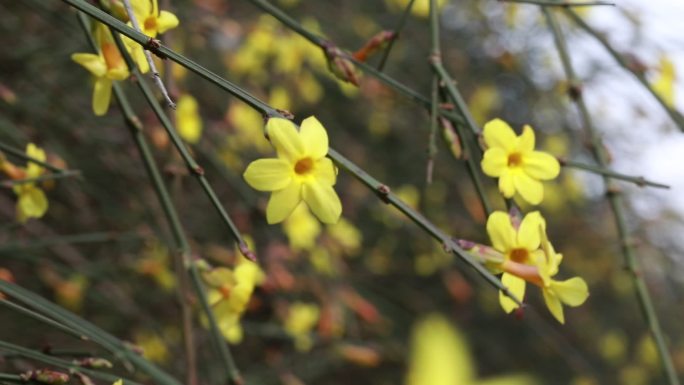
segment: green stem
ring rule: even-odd
[[[18,249],[26,249],[48,247],[61,244],[73,244],[94,243],[124,240],[135,240],[140,238],[136,233],[124,233],[120,234],[108,232],[97,232],[95,233],[91,233],[71,235],[39,238],[30,240],[30,242],[20,242],[18,241],[5,243],[0,246],[0,252],[5,252]]]
[[[627,225],[622,197],[617,189],[613,187],[611,179],[608,175],[604,175],[603,179],[606,186],[606,195],[613,213],[622,251],[627,269],[630,271],[641,310],[650,331],[656,343],[662,364],[671,385],[678,385],[679,381],[668,349],[652,299],[641,272],[640,266],[635,253]],[[591,116],[580,91],[573,99],[579,110],[585,132],[590,139],[591,145],[590,149],[600,167],[606,169],[609,162],[607,153],[598,132],[593,125]],[[553,14],[546,8],[541,8],[544,14],[553,34],[555,42],[565,73],[570,84],[578,84],[576,76],[562,31]]]
[[[45,174],[37,177],[15,180],[7,180],[0,182],[0,186],[10,188],[14,186],[51,180],[74,177],[81,178],[81,170],[65,170],[62,172],[50,174]]]
[[[435,1],[431,0],[430,5],[430,23],[432,47],[432,53],[429,61],[435,74],[446,89],[449,96],[455,104],[460,114],[464,119],[466,124],[475,136],[471,141],[464,129],[462,124],[455,124],[456,130],[461,140],[464,157],[469,175],[475,187],[485,213],[488,215],[492,212],[491,206],[488,201],[480,176],[479,167],[473,154],[471,142],[475,141],[480,130],[474,120],[465,101],[456,87],[455,83],[442,64],[440,43],[439,38],[439,29],[438,8]]]
[[[421,94],[395,79],[389,76],[372,66],[357,60],[351,55],[345,52],[342,57],[352,62],[360,69],[370,76],[374,77],[396,91],[402,94],[429,111],[431,107],[431,99]],[[326,39],[306,29],[299,23],[276,6],[265,0],[248,0],[253,4],[264,11],[274,17],[286,26],[320,48],[324,50],[334,44]],[[453,123],[463,124],[464,122],[462,117],[448,110],[440,109],[439,111],[440,115],[455,122]]]
[[[182,385],[168,374],[136,353],[115,337],[86,320],[35,294],[28,290],[9,282],[0,280],[0,292],[12,297],[30,307],[76,331],[109,351],[118,359],[126,363],[131,363],[147,374],[160,385]],[[1,349],[3,343],[0,343]]]
[[[228,228],[244,256],[250,259],[254,260],[254,254],[248,250],[240,232],[235,225],[223,206],[211,185],[205,177],[203,168],[199,166],[190,153],[163,109],[157,101],[152,90],[143,79],[137,67],[126,50],[117,34],[113,33],[116,42],[133,76],[134,81],[166,131],[177,150],[190,172],[198,181],[200,185],[224,223]],[[275,111],[274,109],[250,95],[250,99],[255,99],[259,104],[263,106],[264,110]]]
[[[154,187],[163,210],[170,225],[175,242],[179,249],[183,263],[189,271],[193,287],[208,318],[212,335],[212,343],[219,354],[224,365],[228,376],[234,384],[242,384],[242,379],[229,349],[221,333],[205,292],[205,288],[198,274],[196,266],[191,259],[191,250],[179,217],[142,131],[142,125],[132,108],[125,94],[118,83],[113,83],[113,90],[116,98],[123,111],[125,120],[143,160],[145,167]],[[142,78],[137,67],[130,57],[118,34],[112,31],[112,35],[127,64],[144,96],[163,122],[168,122],[167,131],[170,136],[177,139],[175,143],[181,155],[186,154],[185,159],[189,167],[200,168],[194,161],[178,137],[165,114]],[[85,15],[79,11],[79,18],[93,50],[97,48],[88,27],[88,21]]]
[[[0,304],[10,309],[41,322],[51,326],[75,337],[82,340],[88,340],[88,338],[77,331],[65,325],[22,306],[2,298],[0,298]]]
[[[32,350],[4,341],[0,341],[0,349],[15,355],[41,362],[66,370],[84,374],[91,377],[112,383],[122,378],[120,376],[109,374],[99,371],[84,368],[70,361],[58,358]],[[124,379],[124,384],[137,385],[143,385],[130,379]]]
[[[4,143],[0,142],[0,150],[14,156],[41,166],[53,172],[57,172],[62,173],[68,171],[61,168],[52,165],[44,161],[39,160],[27,155],[22,151],[15,148]]]
[[[623,174],[604,168],[573,161],[559,158],[559,163],[563,166],[587,171],[612,178],[633,183],[641,187],[646,186],[665,189],[670,189],[670,186],[648,180],[641,176],[632,176]]]
[[[356,165],[331,148],[329,151],[328,156],[343,169],[347,170],[367,186],[381,195],[382,199],[395,207],[428,233],[469,264],[491,284],[520,305],[521,301],[511,294],[496,277],[472,259],[466,252],[459,248],[451,238],[439,230],[419,213],[408,206],[391,192],[383,193],[378,190],[387,188]],[[190,60],[162,45],[158,47],[151,47],[158,54],[164,55],[168,58],[182,65],[242,100],[246,103],[267,116],[285,118],[278,111],[247,92]],[[137,42],[146,46],[147,38],[123,23],[89,4],[83,0],[62,0]],[[429,99],[426,105],[430,105]]]
[[[388,42],[387,46],[383,52],[383,55],[376,69],[381,72],[383,69],[395,42],[399,37],[401,31],[404,27],[412,9],[415,2],[415,0],[410,0],[406,6],[399,21],[398,21],[397,25],[393,30],[395,34],[393,38]]]
[[[684,116],[678,111],[667,103],[655,90],[647,80],[642,70],[638,68],[631,62],[621,54],[610,44],[605,36],[594,29],[589,25],[572,9],[568,8],[564,8],[565,14],[582,29],[596,39],[610,54],[624,69],[632,73],[636,78],[651,94],[664,109],[681,131],[684,131]]]

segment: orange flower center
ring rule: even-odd
[[[224,299],[226,299],[230,297],[231,293],[231,288],[225,284],[218,289]]]
[[[313,160],[309,157],[298,160],[294,168],[295,169],[295,173],[299,175],[304,175],[310,172],[313,168],[314,164]]]
[[[102,53],[106,63],[108,70],[120,68],[124,65],[123,59],[119,52],[117,47],[112,43],[103,43],[102,46]]]
[[[144,22],[144,26],[145,30],[150,31],[155,31],[156,33],[157,25],[157,18],[153,16],[149,16],[151,17],[146,18]]]
[[[529,253],[527,249],[521,248],[512,249],[509,255],[511,260],[518,263],[522,263],[526,262],[529,256]]]
[[[508,155],[508,166],[511,167],[516,167],[521,165],[522,161],[522,155],[519,153],[515,152]]]

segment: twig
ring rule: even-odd
[[[637,79],[652,95],[665,110],[680,130],[684,131],[684,116],[677,110],[669,105],[655,90],[648,81],[645,76],[642,68],[622,55],[610,44],[605,36],[594,29],[585,22],[573,9],[565,8],[564,12],[573,22],[586,32],[597,40],[623,68],[633,74]]]
[[[124,362],[132,364],[147,374],[161,385],[181,385],[174,378],[132,350],[124,343],[95,325],[28,290],[9,282],[0,280],[0,292],[12,297],[26,305],[78,332],[109,351],[117,358]],[[62,367],[60,360],[47,356],[41,361]],[[24,348],[16,347],[12,351],[27,352],[31,354],[35,353],[40,357],[45,356]],[[6,348],[13,345],[0,341],[0,349]],[[91,375],[88,370],[82,369],[84,373]],[[36,356],[27,356],[35,359]],[[92,372],[99,375],[99,372]]]
[[[405,25],[408,18],[415,2],[415,0],[410,0],[406,6],[399,21],[394,29],[395,36],[388,43],[384,51],[383,50],[383,55],[377,67],[377,71],[383,71],[383,69],[395,42],[399,37],[401,31]]]
[[[75,337],[82,340],[88,340],[88,338],[79,332],[65,325],[31,310],[22,306],[2,298],[0,298],[0,304],[10,309],[25,315],[62,331]]]
[[[431,0],[430,5],[430,23],[432,47],[432,53],[429,59],[434,74],[439,80],[440,85],[445,88],[449,96],[456,106],[458,111],[465,121],[465,123],[476,136],[480,131],[471,114],[465,101],[456,87],[454,81],[443,66],[441,56],[441,51],[439,39],[439,20],[438,9],[435,1]],[[471,142],[461,124],[456,124],[456,131],[461,139],[463,154],[469,175],[474,185],[485,213],[489,215],[492,211],[479,174],[479,167],[473,154]]]
[[[36,164],[41,166],[53,172],[58,172],[62,173],[67,171],[67,170],[57,167],[48,163],[44,161],[39,160],[27,155],[22,151],[14,148],[4,143],[0,142],[0,150],[7,153],[11,155]]]
[[[73,177],[80,178],[82,175],[80,170],[65,170],[59,173],[47,174],[41,175],[37,177],[14,180],[5,180],[0,182],[1,187],[11,188],[14,186],[19,185],[39,182],[58,179],[67,178]]]
[[[648,186],[656,188],[669,189],[672,187],[665,184],[655,182],[648,180],[641,176],[632,176],[623,174],[604,168],[573,161],[560,158],[558,160],[561,166],[583,170],[597,174],[610,177],[613,179],[617,179],[633,183],[641,187]]]
[[[0,252],[5,252],[17,249],[26,249],[46,247],[63,244],[72,244],[93,243],[114,241],[127,240],[133,240],[140,239],[139,235],[135,233],[121,233],[119,234],[111,232],[96,232],[92,233],[36,238],[31,239],[27,242],[16,241],[4,243],[0,247]]]
[[[165,86],[157,69],[151,54],[144,46],[142,46],[145,56],[150,68],[154,82],[162,94],[167,103],[168,107],[175,110],[176,109],[176,105],[171,98]],[[131,6],[130,0],[123,0],[123,3],[132,25],[134,29],[142,33],[140,26]],[[150,36],[148,43],[152,43],[154,39]]]
[[[233,384],[242,384],[242,379],[231,354],[223,338],[205,292],[204,286],[200,279],[196,266],[191,257],[191,250],[177,212],[162,178],[142,131],[142,124],[133,111],[128,100],[119,84],[113,83],[113,90],[116,98],[123,111],[125,120],[143,160],[146,169],[154,187],[163,210],[170,225],[183,270],[187,270],[191,277],[191,283],[208,318],[213,338],[211,340],[226,368],[226,372]],[[139,70],[127,51],[120,37],[116,32],[112,30],[112,35],[129,69],[134,75],[135,80],[147,100],[158,113],[161,109],[145,82],[141,79]],[[192,346],[187,358],[195,365],[194,338],[191,331],[193,329],[185,324],[191,320],[185,296],[185,286],[181,282],[179,295],[182,309],[186,346]],[[79,12],[79,19],[91,45],[95,42],[87,29],[88,20],[83,12]],[[191,374],[191,379],[196,381],[194,370],[189,369]]]
[[[632,243],[626,221],[622,198],[618,190],[612,186],[611,178],[604,174],[603,179],[606,186],[606,195],[612,209],[622,251],[627,269],[631,272],[632,278],[642,313],[657,346],[662,364],[671,385],[678,385],[679,381],[668,349],[652,299],[642,274]],[[600,167],[605,169],[608,164],[608,157],[600,137],[592,122],[592,119],[581,92],[573,93],[573,99],[580,113],[583,127],[590,140],[590,149]],[[555,43],[568,81],[572,84],[577,84],[577,79],[562,32],[552,13],[547,8],[541,7],[553,34]]]
[[[486,281],[509,297],[515,302],[522,305],[519,299],[512,295],[504,285],[493,275],[457,245],[448,235],[444,233],[419,213],[406,204],[390,191],[388,187],[369,175],[359,167],[330,147],[328,155],[337,165],[348,171],[368,187],[379,195],[383,201],[393,206],[410,218],[413,222],[434,238],[442,243],[445,248],[463,260],[480,274]],[[199,75],[238,98],[266,116],[285,118],[280,112],[241,88],[187,58],[160,44],[155,53],[163,55]],[[64,2],[82,11],[140,44],[146,44],[145,35],[133,29],[83,0],[61,0]]]

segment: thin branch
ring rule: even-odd
[[[70,235],[54,236],[50,237],[34,238],[27,241],[18,241],[8,242],[0,245],[0,252],[5,252],[18,249],[27,249],[47,247],[63,244],[73,244],[94,243],[114,241],[135,240],[142,238],[137,234],[132,232],[126,233],[102,232],[89,233]]]
[[[0,150],[18,158],[34,163],[43,167],[53,172],[58,172],[62,173],[67,171],[67,170],[57,167],[48,163],[44,161],[39,160],[25,154],[24,151],[16,149],[15,148],[4,143],[0,142]]]
[[[37,177],[14,180],[5,180],[0,182],[0,187],[11,188],[14,186],[45,181],[49,180],[53,180],[65,178],[69,178],[73,177],[80,178],[82,175],[80,170],[64,170],[63,172],[48,174],[41,175]]]
[[[617,179],[633,183],[641,187],[648,186],[656,188],[669,189],[671,188],[671,186],[664,184],[651,181],[646,179],[642,176],[632,176],[615,172],[611,170],[595,166],[569,160],[560,158],[557,159],[562,166],[566,167],[578,169],[594,173],[600,175],[611,177],[613,179]]]
[[[88,338],[76,330],[56,321],[15,303],[7,300],[3,298],[0,298],[0,305],[4,306],[10,309],[48,325],[60,330],[79,339],[84,340],[88,340]]]
[[[474,120],[465,101],[456,87],[455,82],[448,73],[442,64],[439,31],[439,21],[438,8],[435,1],[430,0],[430,22],[432,49],[432,53],[429,59],[434,75],[438,77],[440,85],[445,88],[449,96],[456,106],[458,111],[465,121],[465,123],[476,136],[480,130]],[[457,133],[461,140],[463,153],[469,175],[474,185],[485,213],[489,216],[492,210],[482,183],[479,172],[479,167],[473,154],[471,142],[475,141],[476,137],[471,141],[461,124],[455,124]]]
[[[622,197],[618,189],[614,187],[609,176],[604,175],[603,179],[606,186],[606,195],[611,207],[614,217],[620,243],[627,269],[631,272],[633,282],[642,313],[657,346],[662,364],[671,385],[678,385],[679,381],[665,339],[653,302],[640,268],[627,225],[626,216]],[[590,148],[595,159],[602,168],[606,169],[609,162],[607,153],[598,132],[594,126],[588,109],[581,92],[577,92],[572,94],[582,120],[583,127],[590,140]],[[546,8],[542,6],[542,10],[553,34],[555,43],[568,81],[572,84],[579,84],[575,73],[562,31],[553,14]]]
[[[171,376],[132,350],[120,340],[88,321],[28,290],[9,282],[0,280],[0,292],[5,294],[21,302],[25,305],[59,322],[83,335],[112,353],[117,358],[128,364],[132,364],[144,372],[161,385],[180,385],[180,383]],[[6,348],[8,344],[0,340],[0,349]],[[82,369],[84,373],[91,375],[88,370]],[[24,351],[34,352],[24,348],[18,347]],[[51,364],[60,366],[59,362]],[[55,358],[47,357],[55,362]],[[70,362],[68,367],[74,366]],[[100,374],[98,371],[93,373]]]
[[[148,50],[144,49],[144,53],[152,74],[152,77],[156,85],[162,94],[167,103],[168,107],[175,110],[176,109],[176,105],[171,98],[165,86],[157,69],[151,54]],[[140,26],[131,6],[130,0],[123,0],[123,3],[132,25],[134,29],[142,33]],[[149,42],[153,41],[153,37],[149,37]]]
[[[415,0],[410,0],[406,6],[399,21],[398,21],[397,25],[393,30],[395,34],[393,38],[389,41],[384,51],[383,50],[383,55],[376,69],[381,72],[383,69],[395,42],[399,37],[401,31],[404,27],[412,9],[415,2]]]
[[[192,259],[190,246],[178,215],[142,131],[142,124],[134,112],[125,94],[118,83],[113,83],[114,95],[122,109],[125,120],[136,144],[170,226],[180,259],[180,266],[190,274],[191,282],[210,324],[210,329],[213,337],[211,341],[219,354],[225,366],[227,374],[233,384],[242,384],[242,378],[236,366],[231,353],[221,333],[207,297],[204,286],[199,276],[196,265]],[[140,77],[139,70],[127,51],[120,37],[116,32],[112,30],[112,35],[135,81],[143,93],[146,99],[157,113],[161,112],[160,120],[168,122],[167,118],[146,84]],[[185,286],[181,281],[179,297],[182,309],[186,343],[192,350],[187,353],[193,367],[195,358],[192,328],[186,325],[191,321],[188,305],[185,297]],[[79,12],[79,20],[91,45],[95,45],[87,27],[89,21],[83,12]],[[188,152],[177,137],[173,128],[169,126],[170,130],[169,135],[177,138],[176,145],[180,144],[179,152],[184,153],[189,157]],[[191,378],[195,380],[195,371],[191,369]]]
[[[635,65],[634,61],[628,59],[620,53],[610,44],[605,36],[597,31],[584,21],[573,9],[565,8],[564,12],[574,23],[598,41],[623,68],[634,75],[637,79],[652,95],[664,109],[681,131],[684,131],[684,116],[677,110],[669,105],[655,90],[645,77],[642,66]]]
[[[393,206],[410,218],[413,222],[442,244],[448,250],[463,260],[480,274],[486,281],[509,297],[515,302],[522,306],[521,301],[511,294],[505,286],[493,275],[457,245],[453,240],[415,210],[406,204],[390,191],[388,187],[369,175],[359,167],[330,147],[328,155],[337,165],[348,171],[365,185],[378,194],[383,201]],[[266,116],[285,118],[282,114],[275,109],[241,88],[226,80],[189,59],[160,44],[153,52],[174,61],[199,75],[238,98]],[[82,11],[142,45],[146,45],[145,35],[140,33],[83,0],[61,0],[64,2]],[[427,106],[431,105],[429,100]]]

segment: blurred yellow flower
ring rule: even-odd
[[[34,183],[24,183],[13,185],[13,192],[18,196],[17,207],[17,218],[19,222],[24,223],[30,218],[40,218],[45,214],[48,208],[48,201],[43,191]],[[29,161],[24,171],[23,179],[30,179],[40,177],[44,172],[44,168],[36,163]],[[45,151],[31,143],[28,143],[26,150],[26,154],[32,158],[44,162],[46,159]]]
[[[241,316],[245,311],[255,287],[261,284],[265,280],[265,275],[258,265],[239,256],[239,261],[234,270],[223,267],[214,268],[204,273],[203,278],[209,289],[207,294],[219,327],[224,337],[231,343],[239,343],[242,338],[242,330],[239,322]]]
[[[311,330],[315,327],[319,319],[320,311],[317,305],[299,302],[295,302],[289,307],[287,319],[284,326],[287,333],[294,338],[295,346],[298,351],[307,351],[312,347],[313,343],[312,338],[310,334]]]
[[[538,382],[527,375],[508,375],[482,380],[476,379],[476,369],[465,339],[443,316],[436,314],[431,314],[420,321],[414,326],[411,337],[411,348],[409,366],[406,385],[483,385],[487,384],[508,385],[532,385]]]
[[[429,17],[430,7],[430,0],[415,0],[411,13],[416,16],[421,18],[425,18]],[[401,10],[405,9],[408,4],[410,0],[385,0],[386,4],[393,10]],[[446,4],[447,0],[438,0],[436,1],[438,9],[440,9]]]
[[[550,180],[556,178],[560,171],[560,165],[556,158],[544,152],[534,151],[535,143],[535,133],[529,125],[524,126],[522,135],[517,136],[508,124],[500,119],[495,119],[485,124],[483,132],[484,139],[487,146],[481,165],[483,170],[486,175],[499,178],[499,190],[507,198],[511,198],[517,191],[525,201],[537,205],[543,200],[543,186],[540,180]]]
[[[304,203],[300,203],[288,218],[283,223],[284,230],[289,240],[293,250],[312,250],[316,244],[316,240],[321,231],[321,227],[318,221],[313,217],[308,208]]]
[[[102,32],[103,25],[98,23],[96,29],[97,44],[100,48],[98,54],[86,53],[78,53],[72,54],[71,59],[82,66],[95,76],[95,80],[92,101],[92,107],[95,115],[100,116],[104,115],[108,110],[111,98],[112,82],[128,78],[129,72],[127,67],[118,49],[112,39],[109,31]]]
[[[674,107],[675,99],[675,86],[676,74],[675,65],[669,57],[665,55],[661,56],[659,65],[660,71],[658,75],[652,84],[654,90],[664,101],[669,107]]]
[[[495,211],[488,218],[486,228],[494,249],[504,254],[505,258],[501,265],[505,265],[509,261],[525,265],[533,265],[537,260],[537,256],[544,253],[539,248],[541,243],[539,230],[541,226],[545,227],[544,220],[538,211],[526,214],[518,228],[514,227],[508,214],[501,211]],[[525,294],[525,280],[516,275],[504,272],[501,279],[502,284],[518,299],[522,301]],[[502,307],[508,314],[519,306],[500,291],[499,300]]]
[[[279,223],[289,216],[302,200],[307,204],[314,214],[324,223],[336,223],[341,215],[342,208],[341,203],[333,187],[336,181],[336,169],[331,160],[326,157],[328,150],[328,137],[325,129],[315,117],[309,117],[302,122],[300,132],[288,119],[276,118],[269,119],[266,128],[269,137],[277,152],[278,158],[259,159],[251,163],[244,173],[244,178],[250,186],[260,191],[268,191],[272,192],[267,208],[267,220],[269,224]]]
[[[188,94],[183,94],[178,98],[176,112],[177,126],[179,135],[186,141],[193,144],[197,143],[201,137],[202,129],[202,121],[198,111],[198,104],[195,98]]]

